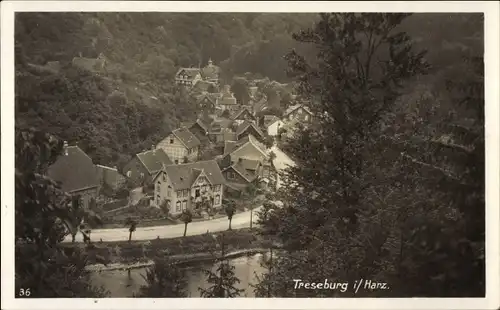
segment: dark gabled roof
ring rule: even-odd
[[[225,141],[224,150],[224,154],[228,154],[230,153],[239,146],[238,142],[236,141]]]
[[[140,162],[141,162],[151,175],[152,175],[161,170],[163,165],[167,166],[168,165],[172,165],[173,163],[165,152],[161,149],[154,149],[156,150],[151,150],[140,153],[136,155]]]
[[[231,116],[231,119],[235,120],[236,119],[239,117],[246,111],[253,117],[252,111],[247,107],[245,106],[243,107],[242,107]]]
[[[121,182],[119,181],[125,178],[121,175],[116,168],[113,168],[101,165],[96,165],[97,172],[100,180],[101,181],[106,184],[113,184],[117,182]]]
[[[88,188],[100,186],[100,183],[96,167],[94,165],[91,158],[82,150],[77,146],[69,146],[65,149],[67,150],[67,155],[63,154],[58,157],[54,163],[48,169],[47,173],[48,177],[61,184],[61,189],[66,192],[72,192]]]
[[[207,99],[212,103],[215,105],[216,104],[217,104],[218,99],[218,95],[217,94],[209,93],[204,93],[199,96],[197,102],[199,103],[205,99]],[[197,85],[199,83],[198,81]],[[204,82],[207,83],[209,82]]]
[[[226,141],[233,141],[237,139],[235,138],[237,138],[235,133],[231,131],[227,130],[225,132],[224,130],[223,136],[223,140]]]
[[[247,120],[246,120],[238,126],[236,130],[236,135],[238,136],[245,132],[249,127],[253,127],[260,136],[263,136],[263,134],[259,128],[254,123]]]
[[[223,92],[221,97],[219,100],[219,104],[222,105],[236,105],[237,103],[236,99],[232,93],[228,92]]]
[[[185,127],[181,127],[172,131],[172,134],[181,141],[182,144],[187,148],[193,148],[199,146],[201,143],[197,137],[186,128]]]
[[[180,68],[177,72],[175,76],[177,77],[180,73],[185,72],[185,74],[190,78],[194,78],[199,72],[201,75],[201,72],[199,68]]]
[[[165,171],[169,178],[175,190],[190,189],[196,179],[202,173],[204,173],[212,185],[225,184],[225,180],[217,163],[215,160],[210,160],[204,161],[184,164],[166,166]]]
[[[254,172],[247,170],[241,162],[237,162],[225,169],[223,170],[226,171],[232,169],[235,171],[245,179],[246,181],[251,182],[257,178],[257,174]]]
[[[274,115],[264,115],[263,120],[263,124],[266,128],[277,121],[281,119],[280,118]]]
[[[239,160],[239,162],[243,168],[244,167],[247,170],[256,170],[258,167],[260,163],[259,161],[250,159],[247,159],[243,157],[242,156]]]
[[[292,106],[288,107],[284,113],[284,116],[286,116],[293,112],[294,111],[300,108],[302,108],[307,112],[312,115],[312,113],[308,107],[302,104],[296,104]]]

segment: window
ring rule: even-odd
[[[176,203],[176,212],[181,212],[181,203],[182,202],[178,201]]]
[[[171,187],[169,184],[167,191],[167,197],[171,197]]]
[[[200,189],[196,189],[195,192],[195,198],[199,197],[200,195]]]
[[[179,163],[177,158],[176,160],[175,158],[175,164],[178,164]]]
[[[182,196],[182,191],[178,191],[176,192],[177,198],[183,197]]]
[[[131,177],[132,172],[131,171],[127,171],[126,175],[128,176],[126,177]]]
[[[144,173],[142,173],[140,174],[141,178],[144,178]]]
[[[188,189],[187,189],[183,191],[183,197],[187,197],[188,195]]]
[[[172,138],[170,138],[170,144],[173,144],[174,143],[174,139]]]
[[[187,200],[184,200],[182,203],[182,209],[183,211],[187,210]]]
[[[215,202],[214,203],[215,205],[219,205],[220,203],[220,195],[216,195],[215,198]]]
[[[159,207],[160,204],[160,200],[161,201],[160,195],[157,195],[156,202],[156,203]]]
[[[305,115],[304,118],[305,121],[308,121],[308,115]]]
[[[298,112],[299,115],[302,114],[302,109],[299,109]]]
[[[205,185],[202,187],[202,191],[205,192],[206,192],[208,188],[207,189],[207,185]]]
[[[171,204],[171,201],[169,200],[167,200],[167,206],[170,211]]]
[[[215,185],[215,187],[214,191],[218,192],[219,190],[220,192],[221,186],[222,185]]]
[[[166,173],[163,173],[163,182],[166,182]]]

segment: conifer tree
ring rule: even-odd
[[[231,298],[238,297],[244,290],[237,288],[236,286],[240,281],[234,272],[235,267],[230,263],[226,256],[224,238],[224,234],[221,234],[220,246],[221,250],[220,258],[217,259],[216,267],[216,271],[208,270],[203,270],[207,277],[207,281],[210,286],[207,288],[199,288],[202,297],[207,298]]]
[[[372,193],[378,185],[393,182],[400,177],[400,173],[388,176],[380,168],[387,166],[396,154],[386,149],[380,135],[385,113],[391,110],[404,90],[405,83],[412,78],[427,71],[428,66],[423,59],[424,52],[415,53],[410,39],[406,34],[397,31],[398,26],[409,14],[328,14],[324,13],[313,29],[305,30],[294,36],[297,41],[313,44],[317,50],[318,64],[313,66],[305,62],[304,58],[293,51],[287,56],[290,66],[290,71],[299,81],[299,96],[316,116],[312,126],[298,126],[293,137],[289,140],[287,149],[296,160],[297,166],[288,168],[283,175],[283,197],[284,207],[275,209],[264,231],[274,231],[283,244],[285,253],[274,260],[277,269],[288,270],[272,280],[281,296],[318,296],[314,290],[293,291],[293,279],[304,279],[321,282],[326,278],[348,281],[378,275],[377,259],[381,254],[386,232],[380,229],[372,231],[369,222],[373,212]],[[327,296],[334,296],[338,293],[333,290],[321,292]]]

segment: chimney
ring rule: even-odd
[[[68,142],[66,141],[65,140],[63,145],[64,155],[67,156],[68,156]]]
[[[241,163],[242,162],[242,158],[238,158],[238,162]]]

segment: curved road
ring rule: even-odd
[[[155,239],[159,236],[161,238],[171,238],[182,237],[184,232],[184,224],[178,224],[174,225],[170,225],[145,227],[138,227],[132,235],[132,240],[150,240]],[[215,232],[228,230],[229,224],[227,217],[216,219],[189,223],[187,229],[187,235],[200,235],[208,232]],[[128,240],[129,234],[129,230],[126,228],[114,228],[110,229],[98,229],[92,230],[90,236],[92,241],[96,242],[101,239],[106,242],[115,241],[124,241]],[[232,228],[235,229],[245,228],[250,226],[250,210],[233,215]],[[256,211],[260,210],[260,206],[252,211],[254,212],[252,222],[255,224],[257,220]],[[83,242],[83,237],[81,233],[78,233],[75,242]],[[69,234],[63,242],[71,242],[71,237]]]

